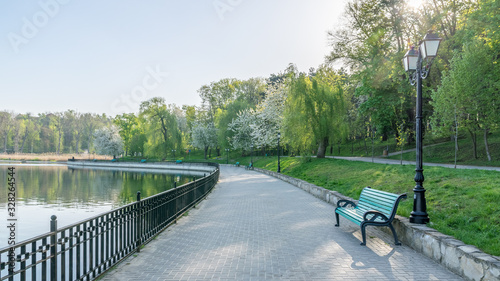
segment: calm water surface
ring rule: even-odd
[[[183,175],[154,172],[136,172],[128,170],[73,169],[63,165],[44,164],[38,165],[16,164],[5,164],[1,163],[0,171],[0,248],[7,247],[7,177],[8,167],[15,167],[16,192],[17,224],[18,228],[16,237],[17,243],[49,231],[50,227],[50,217],[56,214],[59,227],[71,224],[135,201],[137,191],[141,191],[141,197],[145,198],[169,189],[173,187],[175,181],[180,185],[193,179],[193,175]]]

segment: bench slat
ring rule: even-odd
[[[363,200],[360,199],[359,205],[361,209],[362,208],[378,210],[382,212],[392,212],[392,210],[394,203],[389,205],[385,204],[380,204],[380,203],[373,200],[369,200],[369,201],[365,199]]]

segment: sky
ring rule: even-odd
[[[201,105],[201,100],[197,92],[201,86],[225,78],[248,79],[254,77],[268,78],[270,74],[282,72],[291,62],[302,72],[323,63],[330,50],[327,33],[340,25],[345,0],[186,0],[182,1],[160,0],[133,1],[129,0],[84,1],[72,0],[26,0],[22,1],[1,1],[0,6],[0,109],[23,113],[61,112],[70,109],[80,112],[105,113],[112,116],[124,113],[137,113],[141,102],[156,96],[164,97],[167,103],[182,105]]]

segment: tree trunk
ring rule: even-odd
[[[383,133],[382,136],[382,141],[384,142],[388,140],[388,136],[387,133]]]
[[[366,136],[364,138],[364,143],[365,153],[367,156],[368,152],[367,147]]]
[[[21,147],[20,152],[23,153],[25,142],[27,138],[28,134],[28,129],[26,128],[24,137],[23,138]]]
[[[14,153],[16,153],[16,155],[19,151],[19,130],[17,130],[16,135],[14,137]]]
[[[6,132],[4,139],[4,153],[7,153],[7,145],[8,135]]]
[[[79,152],[79,141],[80,135],[78,132],[76,135],[76,146],[75,153],[78,154]],[[125,151],[125,156],[129,155],[128,154],[128,147]]]
[[[328,137],[325,137],[320,141],[317,153],[317,158],[325,158],[326,148],[327,148],[329,144]]]
[[[473,148],[473,158],[476,159],[477,159],[477,145],[476,132],[470,129],[469,128],[469,132],[472,140]]]
[[[372,151],[372,164],[374,161],[374,138],[373,131],[372,129],[371,135]]]
[[[63,133],[59,132],[58,142],[57,151],[57,155],[61,154],[60,153],[60,149],[62,134]]]
[[[88,141],[87,146],[89,155],[91,153],[90,149],[91,145],[92,135],[91,133],[89,137],[88,136]]]
[[[489,129],[485,129],[484,132],[484,140],[486,152],[488,160],[489,161],[491,162],[491,156],[489,151],[489,147],[487,137],[488,137]]]
[[[206,161],[207,158],[208,146],[205,146],[204,151],[204,158]]]

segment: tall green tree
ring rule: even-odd
[[[433,103],[435,110],[433,118],[437,133],[441,127],[441,132],[453,132],[449,129],[455,125],[455,113],[461,128],[466,130],[469,134],[471,138],[473,149],[473,157],[477,159],[477,135],[479,131],[483,132],[485,146],[487,159],[491,162],[491,157],[488,142],[488,135],[491,129],[496,129],[500,120],[500,98],[498,94],[500,81],[498,77],[499,69],[492,54],[491,48],[480,41],[476,41],[465,44],[461,52],[457,52],[453,58],[450,67],[450,71],[443,78],[441,86],[433,94]]]
[[[155,97],[141,103],[139,115],[146,120],[146,127],[145,132],[148,137],[148,141],[146,145],[146,153],[149,155],[162,156],[166,159],[170,150],[174,149],[178,150],[182,149],[181,144],[181,135],[178,128],[176,116],[173,112],[173,106],[167,106],[163,97]]]
[[[317,145],[317,158],[325,158],[326,149],[333,140],[347,136],[347,129],[345,119],[347,111],[346,100],[344,94],[344,86],[343,77],[327,66],[321,66],[314,76],[309,76],[303,73],[301,73],[293,77],[290,83],[288,98],[285,111],[285,132],[284,139],[288,139],[290,143],[304,147],[308,144],[304,142],[307,138],[312,145]]]
[[[134,113],[125,113],[116,116],[113,120],[113,123],[118,127],[120,135],[124,143],[124,147],[125,155],[129,155],[131,144],[133,137],[137,130],[138,122],[137,118]]]

